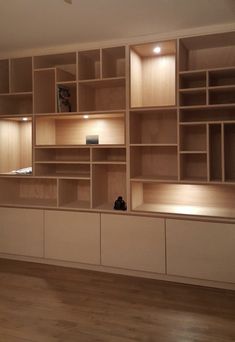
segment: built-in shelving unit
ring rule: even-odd
[[[81,51],[0,60],[0,205],[54,208],[77,210],[111,211],[118,196],[122,196],[127,203],[129,212],[202,215],[220,217],[235,217],[234,199],[235,187],[235,32],[188,37],[171,40],[142,43],[131,45],[95,48]],[[28,174],[17,173],[24,168],[33,168]]]

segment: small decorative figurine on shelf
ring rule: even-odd
[[[126,203],[120,195],[115,202],[114,205],[114,209],[117,210],[123,210],[123,211],[127,210],[127,206]]]

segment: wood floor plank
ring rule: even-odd
[[[95,341],[108,342],[235,342],[235,292],[169,283],[160,281],[131,277],[45,265],[0,259],[0,342],[2,336],[11,336],[2,342],[76,342],[91,342]],[[8,340],[12,335],[12,341]]]

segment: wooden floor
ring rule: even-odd
[[[235,292],[180,285],[151,280],[72,269],[0,259],[0,342],[55,342],[88,342],[92,341],[109,342],[131,342],[135,341],[146,342],[235,342]]]

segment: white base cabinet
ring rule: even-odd
[[[10,208],[0,208],[0,253],[14,254],[18,255],[36,257],[43,257],[43,246],[44,242],[43,225],[43,210],[24,209]]]
[[[215,223],[184,220],[166,219],[166,235],[167,257],[167,273],[170,275],[174,275],[200,279],[224,282],[230,282],[235,283],[235,224]]]
[[[101,257],[102,265],[149,272],[161,273],[165,273],[165,236],[164,219],[122,215],[105,214],[101,214]]]
[[[45,258],[53,259],[92,264],[100,264],[100,215],[95,213],[82,213],[74,212],[52,211],[45,211]]]

